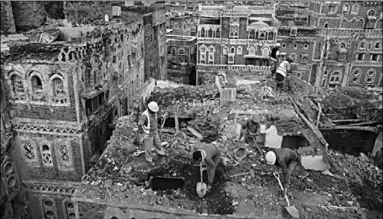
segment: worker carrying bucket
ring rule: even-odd
[[[197,148],[199,149],[193,152],[193,160],[200,162],[201,183],[197,183],[197,193],[199,193],[200,198],[201,196],[203,197],[206,192],[210,190],[214,179],[216,168],[220,161],[220,151],[217,145],[213,144],[201,143]],[[208,181],[208,185],[206,189],[204,189],[204,185],[202,177],[203,170],[207,169]]]

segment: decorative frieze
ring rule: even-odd
[[[258,46],[266,46],[273,47],[275,46],[277,41],[275,40],[264,40],[244,39],[238,39],[218,38],[198,38],[197,41],[198,44],[218,44],[222,45],[226,44],[235,45],[239,45]]]
[[[39,124],[23,123],[25,124],[20,123],[22,124],[14,124],[14,129],[18,132],[40,133],[51,134],[65,134],[76,135],[81,133],[83,131],[82,130],[71,127],[60,127],[48,125]]]
[[[318,33],[319,36],[339,37],[343,37],[348,36],[346,37],[351,37],[357,34],[362,34],[366,37],[370,37],[377,38],[381,39],[383,31],[381,30],[360,29],[342,29],[334,28],[331,28],[327,29],[320,29]]]
[[[229,65],[209,64],[198,64],[197,66],[197,70],[200,71],[231,71],[248,72],[252,72],[265,73],[265,74],[270,72],[271,67],[269,66],[264,66],[244,65]]]
[[[77,187],[81,184],[74,182],[70,184],[72,185],[63,185],[56,183],[50,183],[49,185],[39,182],[24,182],[24,184],[27,190],[29,190],[31,192],[41,193],[50,194],[70,195],[72,195],[75,191],[76,187]]]
[[[353,66],[371,66],[378,67],[382,67],[383,65],[381,62],[377,62],[365,61],[354,61],[353,64]]]
[[[298,37],[282,36],[278,36],[277,39],[277,41],[288,41],[305,42],[316,42],[318,39],[315,37]]]

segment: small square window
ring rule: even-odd
[[[282,46],[282,48],[286,48],[287,47],[286,43],[283,43]]]
[[[356,57],[357,61],[363,61],[364,59],[364,55],[365,54],[361,53],[356,55],[358,56]]]

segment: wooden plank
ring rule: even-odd
[[[193,128],[189,126],[188,125],[187,129],[200,140],[204,139],[203,138],[203,136]]]

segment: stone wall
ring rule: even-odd
[[[76,218],[74,208],[75,207],[71,208],[70,196],[68,195],[42,193],[41,193],[28,191],[27,193],[29,200],[33,200],[28,205],[31,212],[33,218],[46,218],[53,214],[57,218]],[[48,206],[50,202],[53,206]],[[71,217],[68,215],[71,214]]]
[[[27,31],[34,28],[38,28],[42,26],[45,22],[46,19],[44,6],[44,2],[36,1],[12,1],[12,6],[14,18],[15,20],[15,24],[17,31]]]
[[[0,27],[1,31],[1,34],[5,33],[6,34],[15,33],[16,31],[16,30],[13,13],[12,6],[10,1],[2,1],[0,2],[1,12],[1,18],[0,23],[1,23]]]

